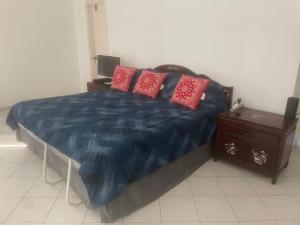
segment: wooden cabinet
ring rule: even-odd
[[[219,118],[216,140],[214,144],[213,153],[215,162],[219,158],[223,158],[230,161],[265,174],[272,176],[272,183],[275,184],[278,176],[282,169],[288,165],[289,157],[291,151],[297,120],[286,119],[281,115],[257,110],[245,108],[238,114],[227,112],[220,115]]]
[[[87,90],[90,91],[103,90],[110,89],[110,87],[111,85],[106,83],[112,82],[111,81],[111,79],[95,79],[90,82],[87,82]]]

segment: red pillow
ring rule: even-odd
[[[156,98],[164,81],[166,77],[166,74],[164,73],[150,72],[152,71],[143,70],[134,88],[133,93],[137,93],[143,95],[153,98]]]
[[[136,71],[136,69],[134,68],[122,66],[120,66],[119,65],[115,67],[112,83],[111,88],[117,89],[126,92],[128,92],[129,88]]]
[[[190,108],[194,110],[196,110],[196,109],[200,103],[202,94],[203,94],[207,87],[210,81],[211,80],[205,79],[203,79],[185,75],[182,75],[182,76],[177,85],[175,89],[171,98],[170,102],[177,103]]]

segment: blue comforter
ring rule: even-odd
[[[11,128],[16,129],[19,123],[32,132],[41,139],[81,164],[79,172],[88,191],[89,198],[95,207],[108,203],[116,198],[126,190],[129,184],[153,172],[163,166],[175,160],[200,145],[210,141],[216,128],[217,114],[224,110],[225,104],[224,95],[219,84],[212,82],[207,89],[205,99],[196,111],[191,110],[169,102],[169,98],[165,98],[161,95],[155,100],[137,94],[121,92],[114,90],[89,92],[75,95],[26,101],[13,105],[6,122]]]

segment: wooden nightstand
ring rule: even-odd
[[[292,146],[297,120],[286,119],[282,115],[256,110],[247,108],[243,108],[239,115],[229,112],[223,113],[219,116],[217,134],[213,150],[213,156],[215,161],[219,158],[223,158],[230,161],[265,174],[272,176],[272,183],[276,184],[278,176],[282,169],[288,166],[289,158]]]
[[[101,90],[106,89],[110,89],[110,86],[112,86],[104,83],[109,82],[111,82],[111,79],[107,79],[103,78],[105,79],[95,79],[90,82],[87,82],[87,90],[90,91]]]

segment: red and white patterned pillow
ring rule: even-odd
[[[202,94],[203,94],[207,87],[210,81],[211,80],[205,79],[203,79],[185,75],[182,75],[182,76],[177,85],[175,89],[171,98],[170,102],[177,103],[192,109],[196,111],[196,109],[200,103]]]
[[[111,88],[117,89],[126,92],[128,92],[129,88],[136,71],[136,69],[134,68],[122,66],[120,66],[119,65],[115,67],[112,83]]]
[[[137,93],[143,95],[153,98],[156,98],[164,81],[166,77],[166,74],[164,73],[150,72],[152,71],[143,70],[134,88],[133,93]]]

